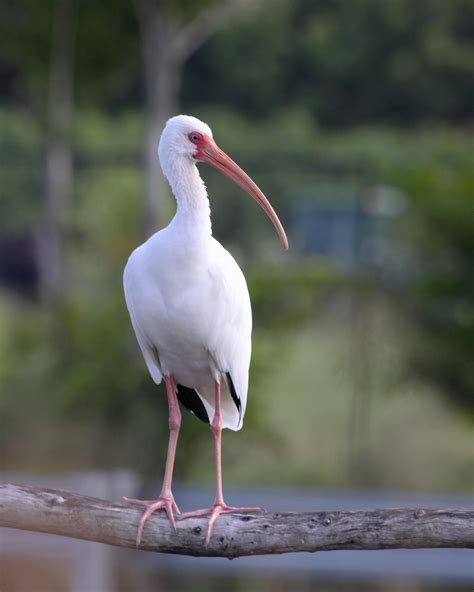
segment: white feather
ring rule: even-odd
[[[198,390],[211,420],[214,413],[214,382],[221,382],[223,427],[237,430],[241,428],[246,405],[251,347],[252,318],[250,300],[245,279],[235,260],[212,236],[207,193],[192,156],[193,147],[187,139],[187,133],[195,130],[211,135],[208,127],[194,118],[180,116],[169,121],[162,135],[159,152],[163,169],[170,182],[178,204],[176,215],[168,227],[155,234],[132,253],[124,271],[124,286],[127,305],[135,332],[149,370],[155,382],[159,384],[164,374],[171,374],[179,384]],[[230,374],[241,403],[240,413],[231,397],[225,377],[226,373]]]

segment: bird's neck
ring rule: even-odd
[[[171,169],[166,171],[166,175],[171,186],[172,190],[177,202],[177,208],[175,216],[172,221],[173,226],[179,226],[181,231],[188,232],[196,237],[208,236],[212,236],[212,229],[210,215],[210,206],[206,188],[195,163],[187,160],[175,164]]]

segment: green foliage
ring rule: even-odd
[[[4,8],[0,15],[0,33],[2,37],[2,54],[9,63],[14,72],[11,92],[13,101],[30,105],[36,112],[41,112],[45,103],[50,52],[51,35],[55,0],[46,0],[40,3],[33,0],[19,0]],[[2,104],[7,99],[3,95]]]
[[[321,300],[328,290],[336,288],[345,282],[342,274],[338,273],[326,262],[320,259],[310,260],[299,263],[294,263],[286,269],[282,269],[282,265],[267,267],[258,267],[247,274],[247,278],[252,298],[252,306],[257,328],[271,327],[275,332],[294,329],[313,317],[321,304]]]
[[[387,185],[404,194],[409,206],[397,229],[406,275],[395,280],[394,316],[377,333],[370,360],[374,410],[368,484],[466,488],[470,466],[468,428],[443,393],[463,409],[473,410],[474,290],[472,271],[474,240],[471,112],[474,96],[472,69],[473,10],[471,1],[347,0],[278,0],[242,14],[201,48],[185,65],[182,108],[211,124],[217,142],[252,175],[271,200],[289,230],[290,252],[282,254],[272,226],[256,205],[219,174],[202,168],[212,201],[214,234],[236,254],[248,277],[255,317],[254,350],[245,442],[238,434],[239,446],[224,449],[236,480],[260,479],[273,484],[285,464],[287,483],[353,484],[343,457],[351,443],[344,440],[358,363],[347,362],[354,339],[352,322],[334,317],[361,283],[328,261],[300,256],[293,218],[294,206],[324,193],[335,201],[377,185]],[[67,251],[71,288],[67,301],[55,311],[45,311],[35,303],[13,302],[3,293],[0,302],[0,412],[6,428],[1,432],[22,458],[22,434],[29,433],[39,449],[56,428],[65,450],[47,449],[42,461],[33,449],[24,454],[33,467],[54,463],[66,467],[73,450],[88,447],[90,456],[81,462],[106,466],[126,464],[155,474],[167,448],[166,401],[149,376],[134,339],[122,297],[121,275],[127,256],[141,240],[144,137],[142,58],[137,20],[130,0],[97,2],[86,0],[77,3],[74,143],[75,171],[75,206],[68,224]],[[46,140],[43,122],[55,1],[19,0],[1,12],[0,25],[7,69],[0,73],[9,83],[0,111],[0,232],[12,235],[26,233],[37,225],[43,185],[42,156]],[[177,474],[200,478],[212,469],[210,440],[202,425],[185,414]],[[204,4],[185,0],[161,4],[179,23],[190,22]],[[370,284],[364,281],[359,296],[369,300],[383,288],[375,274]],[[184,462],[188,449],[205,453],[200,464]],[[317,459],[306,452],[316,447],[331,451]],[[404,448],[403,463],[392,444],[395,438]],[[440,431],[446,432],[446,440],[436,440]],[[381,359],[388,343],[393,349]]]
[[[469,117],[474,99],[474,80],[472,67],[473,5],[469,0],[456,0],[449,2],[430,0],[414,3],[409,0],[360,0],[356,2],[299,0],[295,2],[277,1],[271,10],[264,4],[257,19],[252,16],[215,36],[189,64],[185,89],[185,102],[193,105],[197,102],[218,106],[222,104],[256,118],[274,118],[276,114],[294,106],[302,107],[313,115],[315,120],[326,126],[339,127],[365,122],[396,122],[404,126],[416,122],[446,119],[453,121]],[[219,81],[214,85],[208,85],[209,80]]]
[[[0,190],[0,233],[24,232],[33,225],[38,216],[39,208],[39,196],[42,184],[40,161],[40,129],[38,124],[27,112],[19,111],[12,117],[12,111],[6,110],[0,110],[0,128],[2,132],[0,136],[0,176],[2,180]]]
[[[403,190],[411,206],[398,232],[424,265],[418,265],[417,288],[411,282],[399,304],[415,301],[421,341],[414,340],[412,368],[445,388],[467,406],[472,392],[472,327],[470,314],[473,298],[471,277],[469,273],[473,232],[469,203],[473,183],[468,161],[473,149],[471,136],[463,131],[441,128],[413,133],[380,128],[358,128],[341,133],[326,133],[315,128],[302,111],[290,111],[278,119],[278,125],[265,120],[259,126],[224,110],[215,113],[202,111],[198,114],[212,123],[217,141],[258,181],[281,215],[290,232],[290,253],[281,253],[272,227],[253,201],[246,197],[224,178],[203,167],[212,202],[214,231],[218,239],[233,243],[232,250],[247,270],[257,328],[271,327],[276,331],[286,331],[305,323],[318,310],[328,290],[351,285],[325,261],[297,259],[297,239],[291,224],[291,205],[328,189],[333,198],[350,186],[356,193],[371,184],[384,182]],[[142,176],[138,158],[144,118],[133,112],[107,117],[95,110],[77,113],[74,139],[77,157],[76,206],[71,224],[69,259],[74,269],[74,298],[57,324],[62,325],[68,340],[79,339],[78,350],[57,367],[72,367],[67,375],[61,374],[65,394],[45,394],[55,409],[60,401],[71,402],[61,407],[74,415],[85,400],[92,416],[96,412],[107,421],[123,418],[130,399],[125,393],[141,389],[150,381],[140,360],[140,380],[131,385],[120,373],[114,379],[113,372],[124,354],[124,343],[117,337],[127,335],[128,350],[136,351],[121,296],[121,273],[127,256],[140,241]],[[2,113],[11,158],[21,160],[22,166],[8,167],[11,189],[2,205],[5,212],[4,220],[23,220],[23,228],[36,214],[31,172],[39,169],[38,133],[32,121],[10,111]],[[110,358],[110,370],[87,372],[85,366],[75,360],[99,361],[106,350]],[[272,360],[260,363],[257,349],[253,361],[263,376]],[[52,357],[63,353],[62,342],[51,341]],[[117,327],[106,328],[118,318]],[[26,218],[22,218],[22,200]],[[86,393],[95,393],[91,400]]]
[[[424,0],[414,3],[409,0],[358,0],[352,3],[341,0],[275,0],[248,10],[209,40],[187,63],[184,76],[183,105],[187,111],[207,107],[219,109],[222,105],[247,117],[272,120],[289,109],[303,109],[322,125],[340,128],[364,123],[389,122],[405,126],[422,122],[445,121],[458,122],[470,118],[474,98],[474,80],[472,63],[473,7],[471,0]],[[125,0],[97,2],[87,1],[77,2],[76,37],[76,96],[82,106],[100,106],[115,109],[142,105],[143,99],[141,53],[138,25],[132,2]],[[19,0],[0,15],[0,26],[5,54],[16,73],[16,82],[9,93],[12,99],[19,99],[40,113],[45,97],[51,30],[55,4],[52,0],[40,3],[29,0]],[[180,23],[186,23],[216,3],[181,0],[161,3],[163,10]]]
[[[420,259],[416,282],[411,294],[414,314],[422,329],[422,339],[415,349],[413,364],[422,375],[444,386],[453,397],[473,412],[474,372],[472,361],[474,353],[474,278],[472,272],[472,263],[474,256],[474,175],[471,167],[450,162],[447,166],[411,170],[399,175],[399,185],[412,197],[414,209],[412,222]]]
[[[92,0],[78,1],[76,36],[76,95],[79,102],[86,107],[95,107],[99,104],[110,104],[120,108],[124,106],[132,99],[143,98],[138,89],[142,71],[140,43],[138,25],[134,9],[134,3],[129,0],[120,0],[96,2]]]

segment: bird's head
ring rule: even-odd
[[[184,157],[189,159],[194,160],[200,145],[206,139],[212,140],[212,132],[208,125],[194,117],[186,115],[179,115],[169,119],[161,135],[158,151],[160,161],[164,167],[169,160],[175,160],[180,157]]]
[[[209,126],[195,117],[184,115],[179,115],[168,120],[160,138],[158,153],[163,170],[167,176],[176,161],[185,159],[193,163],[203,162],[215,168],[231,179],[259,203],[274,224],[284,248],[288,250],[288,241],[282,225],[271,205],[261,190],[247,174],[224,152],[216,144]]]

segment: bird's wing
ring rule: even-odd
[[[147,340],[144,329],[141,326],[134,309],[134,290],[139,289],[131,276],[131,267],[128,263],[124,269],[123,280],[125,298],[134,331],[148,369],[155,383],[159,385],[162,379],[162,374],[157,349]]]
[[[216,241],[212,240],[207,264],[199,267],[193,265],[187,270],[191,279],[185,286],[173,284],[180,277],[172,274],[165,277],[168,267],[164,267],[160,273],[160,285],[166,287],[167,292],[149,290],[156,278],[151,278],[149,268],[146,264],[147,249],[146,244],[134,251],[124,269],[124,288],[127,305],[138,342],[151,375],[157,384],[161,381],[163,372],[159,357],[160,343],[176,335],[187,336],[183,344],[205,349],[214,370],[214,378],[221,381],[223,426],[235,430],[241,429],[246,406],[251,348],[251,328],[252,322],[250,300],[244,276],[232,256]],[[199,385],[195,389],[203,404],[205,413],[201,413],[199,402],[191,399],[188,392],[183,403],[204,420],[214,416],[214,388],[211,383],[205,386]],[[183,360],[193,353],[184,349]],[[163,368],[169,363],[169,359],[162,358]],[[183,386],[189,388],[193,386],[183,381]],[[179,373],[175,370],[175,378],[179,380]],[[155,321],[159,316],[160,320],[159,327]]]
[[[242,272],[233,257],[215,240],[214,249],[214,258],[215,263],[209,270],[216,288],[216,297],[213,309],[213,328],[208,345],[208,350],[223,378],[221,382],[223,419],[224,424],[231,429],[236,430],[242,428],[242,422],[246,407],[248,386],[248,377],[251,353],[251,342],[252,320],[250,299],[246,282]]]

